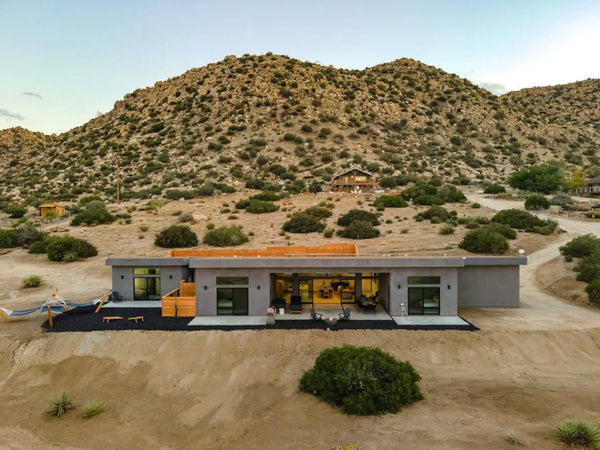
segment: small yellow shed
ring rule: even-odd
[[[65,207],[57,203],[51,202],[46,202],[48,203],[43,203],[39,208],[41,217],[45,217],[49,212],[53,212],[55,216],[61,217],[59,216],[64,216],[65,212]]]

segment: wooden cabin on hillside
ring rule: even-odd
[[[585,182],[585,186],[576,190],[579,195],[600,195],[600,175],[593,178],[587,179]]]
[[[57,203],[51,202],[47,202],[40,205],[39,209],[41,217],[45,217],[49,212],[53,212],[54,216],[61,217],[65,215],[65,207]]]
[[[339,173],[332,178],[331,187],[332,191],[348,192],[357,191],[368,191],[374,189],[376,186],[376,181],[374,175],[360,168],[354,167]]]

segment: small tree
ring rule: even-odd
[[[367,221],[375,226],[379,225],[379,221],[377,215],[367,211],[359,209],[352,209],[347,213],[339,217],[337,223],[341,226],[346,226],[350,225],[353,221]]]
[[[166,228],[162,229],[155,239],[155,245],[164,248],[179,248],[192,247],[198,245],[198,239],[196,234],[186,225],[173,225]]]
[[[379,237],[380,233],[376,228],[374,228],[371,222],[362,220],[356,220],[346,227],[338,232],[339,236],[352,239],[370,239],[374,238]]]
[[[260,214],[273,212],[279,209],[279,207],[273,203],[268,201],[255,200],[251,200],[246,208],[246,212],[256,214]]]
[[[494,194],[505,193],[506,189],[502,186],[497,184],[489,184],[485,187],[484,192],[486,194]]]
[[[69,262],[84,258],[96,256],[97,254],[97,250],[95,246],[84,240],[69,236],[56,236],[49,238],[46,247],[47,258],[52,261],[65,261]]]
[[[107,210],[105,204],[101,201],[95,200],[88,203],[86,208],[82,211],[75,215],[71,222],[71,226],[98,224],[111,223],[116,220],[116,216],[113,215]]]
[[[575,237],[563,246],[559,247],[559,250],[562,255],[566,257],[571,257],[580,258],[591,254],[600,250],[600,239],[592,234]]]
[[[472,253],[503,254],[509,249],[508,240],[501,234],[486,227],[481,227],[468,232],[459,245],[459,248],[466,250]]]
[[[530,167],[521,169],[513,173],[508,180],[511,187],[532,192],[539,192],[547,194],[557,190],[560,186],[562,182],[562,174],[559,166],[554,164],[549,164],[545,165],[534,165]]]
[[[398,208],[407,207],[408,203],[402,196],[398,195],[381,195],[373,202],[373,206],[377,207],[390,208]]]

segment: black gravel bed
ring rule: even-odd
[[[53,320],[53,327],[49,328],[47,320],[41,325],[44,330],[50,332],[76,332],[118,330],[151,330],[174,331],[220,330],[224,331],[262,329],[318,329],[335,331],[342,330],[374,329],[383,330],[396,330],[400,329],[413,330],[456,330],[475,331],[479,329],[472,324],[461,326],[399,326],[392,320],[358,320],[340,321],[333,325],[326,324],[322,321],[304,320],[294,320],[276,321],[275,325],[243,326],[187,326],[193,318],[188,317],[180,318],[162,318],[161,313],[161,308],[116,308],[104,307],[98,314],[94,313],[95,306],[85,308],[75,308],[58,315]],[[121,316],[124,320],[114,320],[108,323],[103,323],[101,319],[106,316]],[[127,318],[144,315],[144,321],[136,323]]]

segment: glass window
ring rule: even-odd
[[[408,279],[408,284],[422,285],[427,284],[440,284],[441,280],[442,279],[438,276],[409,276]]]
[[[440,315],[440,289],[438,288],[426,287],[428,288],[408,287],[408,315]]]
[[[160,275],[160,269],[158,268],[134,268],[134,275]]]
[[[135,277],[134,280],[134,300],[160,300],[161,298],[160,277]]]
[[[217,285],[245,285],[249,284],[249,278],[247,277],[217,277],[216,282]]]
[[[217,315],[248,315],[248,288],[217,288]]]

